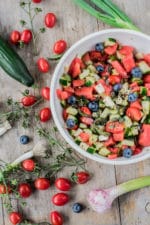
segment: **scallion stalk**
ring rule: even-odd
[[[110,0],[91,0],[90,3],[85,0],[73,0],[73,2],[80,6],[83,9],[96,18],[101,21],[114,27],[121,28],[136,30],[139,30],[139,28],[135,26],[129,17],[122,11]]]

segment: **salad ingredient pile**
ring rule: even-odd
[[[111,37],[103,42],[96,43],[94,49],[87,52],[80,57],[74,58],[69,67],[68,71],[63,74],[60,79],[60,83],[63,89],[57,89],[57,95],[63,108],[63,116],[66,128],[79,146],[84,150],[92,154],[97,153],[110,159],[114,159],[121,156],[128,158],[141,152],[143,147],[150,146],[150,140],[148,136],[150,129],[150,54],[143,54],[138,52],[132,46],[122,45],[116,40]]]

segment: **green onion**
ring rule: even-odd
[[[115,198],[119,197],[119,196],[129,192],[132,191],[142,188],[147,187],[145,186],[150,186],[150,176],[147,176],[143,177],[135,179],[129,181],[118,185],[107,189],[97,189],[90,191],[88,198],[88,200],[92,208],[96,211],[101,213],[110,208]]]
[[[72,0],[83,9],[96,18],[101,21],[114,27],[123,28],[127,29],[138,30],[139,32],[139,28],[134,25],[129,17],[121,10],[110,0],[91,0],[87,2],[86,0]]]

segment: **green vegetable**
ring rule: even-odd
[[[86,2],[86,0],[72,0],[83,9],[93,16],[105,23],[106,23],[114,27],[124,28],[129,29],[135,30],[139,30],[132,22],[128,16],[122,11],[110,0],[91,0],[90,3]],[[95,8],[96,6],[96,10]]]
[[[146,74],[150,72],[150,68],[148,64],[144,61],[140,61],[142,62],[139,62],[139,67],[144,75],[145,74]]]
[[[9,75],[13,78],[25,85],[28,86],[32,86],[34,82],[34,80],[28,70],[25,64],[20,57],[5,41],[0,37],[0,67]]]

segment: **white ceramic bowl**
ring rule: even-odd
[[[93,49],[97,42],[102,42],[110,37],[117,39],[120,43],[133,46],[140,52],[146,53],[150,53],[150,37],[142,33],[130,30],[120,29],[108,29],[110,30],[105,30],[93,33],[83,38],[73,45],[64,55],[58,64],[53,75],[51,86],[51,99],[50,101],[53,118],[56,125],[61,134],[64,138],[70,145],[74,149],[81,154],[88,158],[92,159],[101,163],[116,165],[122,165],[134,163],[146,159],[150,157],[150,148],[145,148],[140,154],[133,156],[129,159],[121,157],[113,160],[108,159],[97,154],[91,154],[85,151],[78,146],[65,128],[65,124],[62,115],[62,108],[56,94],[56,89],[60,87],[59,80],[64,71],[64,67],[68,66],[74,58],[78,55],[80,56],[87,51]]]

